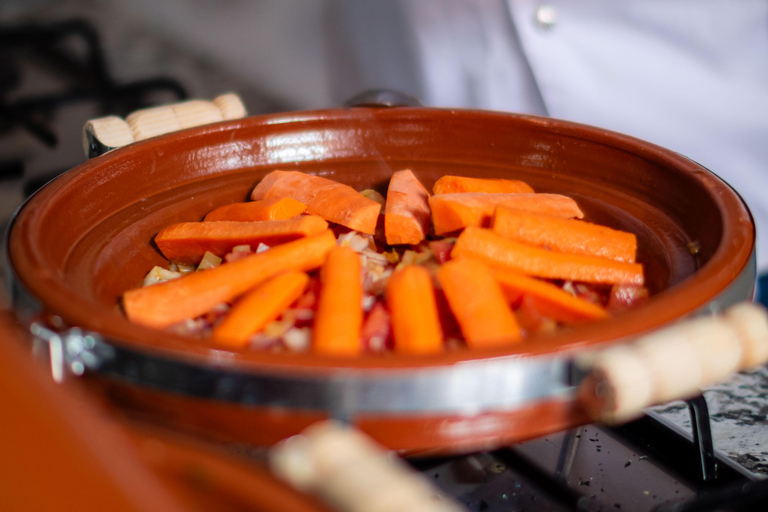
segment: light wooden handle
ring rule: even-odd
[[[312,425],[300,435],[290,438],[275,446],[270,453],[270,461],[273,472],[301,491],[315,494],[339,512],[395,512],[408,511],[431,512],[459,512],[465,510],[458,503],[444,496],[424,477],[408,467],[404,462],[378,445],[358,430],[332,421]]]
[[[139,110],[127,116],[125,120],[116,116],[110,116],[87,121],[83,130],[83,139],[86,156],[92,156],[92,146],[95,140],[108,149],[118,148],[134,142],[184,129],[221,121],[242,118],[247,115],[244,104],[238,95],[232,93],[219,96],[212,101],[194,100]]]
[[[763,307],[752,303],[741,303],[717,315],[694,318],[639,338],[635,342],[598,351],[578,359],[577,364],[588,371],[588,375],[579,386],[579,404],[589,412],[593,419],[607,423],[619,423],[638,417],[644,408],[678,399],[689,398],[699,393],[702,388],[715,383],[736,372],[764,364],[768,359],[768,315]]]

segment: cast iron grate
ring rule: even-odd
[[[133,111],[157,103],[152,99],[159,94],[177,101],[188,98],[187,91],[177,80],[166,77],[156,77],[125,83],[118,82],[110,71],[97,30],[88,21],[73,19],[59,22],[0,25],[0,134],[20,127],[50,149],[58,144],[58,137],[52,121],[57,110],[69,105],[86,102],[95,103],[101,113],[124,116]],[[34,63],[56,78],[56,82],[61,84],[55,91],[27,93],[22,68]],[[23,174],[23,161],[0,161],[0,173]],[[29,193],[53,176],[45,176],[41,183],[29,183],[26,187]]]
[[[700,396],[687,402],[691,414],[692,436],[651,412],[631,423],[614,428],[591,425],[490,452],[452,458],[412,460],[413,465],[474,512],[486,511],[529,512],[543,511],[562,512],[581,511],[666,512],[763,511],[768,509],[768,481],[761,480],[714,450],[706,401]]]

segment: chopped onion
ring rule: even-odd
[[[287,348],[295,352],[303,352],[308,350],[310,346],[311,332],[311,328],[307,327],[301,328],[292,328],[287,330],[283,335],[282,339]]]
[[[379,273],[367,272],[364,282],[364,290],[371,295],[378,296],[383,294],[385,290],[386,284],[393,271],[392,269],[388,269]]]
[[[226,262],[233,262],[243,258],[251,254],[252,253],[251,249],[249,245],[239,245],[232,248],[231,252],[225,255]]]
[[[337,240],[338,245],[347,246],[357,252],[361,252],[369,248],[369,239],[354,231],[350,231],[350,232],[340,235]]]
[[[367,312],[371,310],[375,304],[376,302],[376,297],[372,295],[364,295],[362,301],[362,306],[363,310]]]
[[[250,348],[258,350],[263,350],[272,349],[279,346],[279,339],[274,337],[270,337],[263,333],[255,333],[249,340],[249,344]]]
[[[397,266],[397,270],[404,266],[413,264],[418,265],[423,264],[427,262],[433,258],[433,254],[431,250],[427,249],[423,251],[419,252],[414,251],[409,249],[404,252],[401,262]]]
[[[223,259],[215,255],[209,251],[206,251],[200,263],[197,268],[197,271],[212,268],[214,268],[220,265]]]
[[[176,272],[163,268],[159,266],[155,266],[144,278],[143,286],[149,286],[155,284],[161,283],[176,278],[181,277],[182,274],[180,272]]]
[[[174,272],[178,272],[182,275],[195,271],[196,267],[194,265],[188,264],[183,263],[171,262],[169,266],[169,270]]]
[[[209,326],[208,322],[201,318],[195,319],[187,319],[173,325],[168,328],[169,332],[181,335],[193,335],[201,333],[206,330]]]
[[[389,259],[386,255],[376,252],[370,249],[367,248],[361,251],[361,253],[364,256],[370,261],[375,262],[381,266],[385,266],[389,263]]]
[[[380,193],[375,190],[371,189],[366,189],[362,191],[361,190],[360,194],[369,199],[375,201],[383,206],[384,208],[385,204],[385,198]]]
[[[577,294],[575,286],[573,282],[569,280],[564,282],[562,286],[562,290],[566,292],[575,297]]]

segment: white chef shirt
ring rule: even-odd
[[[761,272],[768,270],[768,0],[258,0],[228,0],[221,5],[201,0],[136,0],[127,3],[113,0],[113,5],[126,9],[255,84],[258,88],[294,109],[332,107],[367,88],[393,88],[416,96],[429,106],[468,107],[547,115],[611,129],[657,143],[696,160],[729,182],[746,200],[758,224],[758,265]]]
[[[334,101],[339,101],[367,87],[392,87],[414,95],[431,106],[470,107],[546,115],[589,124],[636,136],[684,154],[721,176],[745,198],[758,224],[758,270],[768,272],[768,3],[764,0],[505,0],[332,0],[329,30],[335,45],[329,53]]]

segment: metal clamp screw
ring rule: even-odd
[[[39,322],[33,322],[30,326],[30,331],[35,341],[46,343],[49,349],[52,378],[57,382],[62,382],[67,372],[78,376],[82,375],[87,371],[97,371],[103,363],[114,356],[114,349],[103,342],[98,334],[84,331],[76,327],[61,332],[57,332],[48,328]]]

